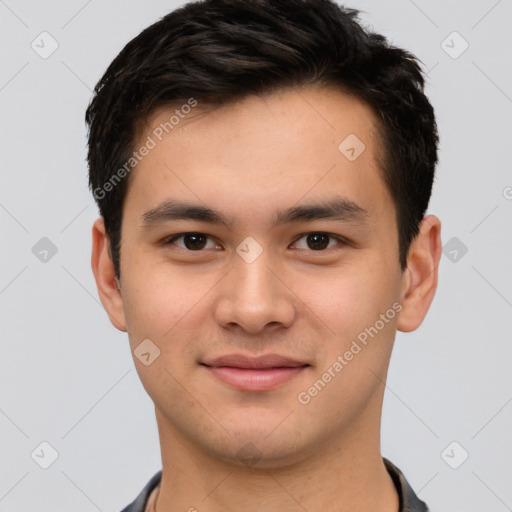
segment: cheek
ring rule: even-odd
[[[374,380],[375,376],[368,372],[370,367],[376,375],[383,375],[392,349],[396,329],[397,309],[401,306],[396,302],[395,285],[389,278],[383,280],[383,276],[391,276],[390,272],[385,273],[383,268],[377,270],[376,265],[363,269],[362,265],[357,269],[338,269],[325,278],[310,279],[301,281],[301,287],[297,291],[297,295],[303,299],[307,307],[303,310],[318,327],[318,332],[322,339],[321,350],[318,356],[319,369],[326,371],[341,356],[347,355],[342,374],[333,387],[342,386],[347,390],[357,391],[357,387]]]
[[[322,343],[318,345],[318,375],[301,391],[317,393],[317,397],[311,399],[312,406],[309,410],[314,417],[316,412],[324,415],[327,410],[334,425],[343,417],[359,414],[378,390],[384,380],[396,330],[397,306],[393,293],[393,282],[382,279],[382,273],[368,272],[343,272],[324,281],[319,280],[311,281],[309,289],[304,288],[301,292],[307,297],[305,311],[314,311],[310,316],[321,327]],[[316,391],[323,388],[325,382],[325,391]]]
[[[376,276],[366,271],[340,268],[334,271],[307,277],[298,277],[294,282],[298,284],[293,288],[297,295],[317,317],[323,321],[324,325],[341,338],[346,338],[352,336],[365,327],[369,321],[374,321],[378,317],[385,302],[385,284],[378,281]]]
[[[123,300],[128,332],[133,339],[134,343],[145,338],[154,339],[157,344],[164,346],[167,350],[170,344],[177,350],[188,326],[195,325],[196,331],[204,320],[208,295],[218,280],[218,276],[211,273],[202,273],[170,264],[162,259],[145,261],[141,258],[126,258],[126,277],[123,281]]]

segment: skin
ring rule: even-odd
[[[161,447],[163,473],[156,510],[171,512],[195,509],[202,512],[243,511],[398,511],[398,497],[380,454],[380,423],[385,380],[396,331],[413,331],[422,323],[435,293],[441,249],[439,218],[426,215],[409,252],[407,270],[400,270],[395,207],[377,165],[376,117],[367,105],[337,89],[312,87],[249,98],[204,112],[200,105],[138,164],[132,175],[123,211],[120,283],[116,281],[102,218],[93,224],[92,266],[100,298],[115,328],[128,332],[132,353],[144,339],[151,339],[161,353],[148,367],[133,357],[142,384],[154,402]],[[198,362],[229,353],[253,355],[281,353],[312,365],[295,377],[266,392],[240,391],[218,380]],[[337,195],[349,199],[368,211],[365,222],[320,219],[271,226],[275,210],[330,200]],[[143,227],[141,215],[170,197],[220,210],[233,225],[215,224],[194,220],[175,220]],[[402,308],[306,406],[298,401],[298,393],[308,390],[366,328],[371,326],[397,302]],[[350,134],[356,134],[367,148],[355,161],[349,161],[337,147]],[[249,264],[235,250],[248,235],[254,238],[264,251]],[[140,142],[173,113],[175,106],[157,110],[141,134]],[[207,234],[199,250],[182,238],[164,246],[163,240],[187,232]],[[331,233],[320,251],[306,236],[312,233]],[[247,464],[238,454],[243,446],[258,460]]]

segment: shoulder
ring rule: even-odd
[[[429,512],[429,508],[424,502],[419,499],[401,471],[392,463],[388,459],[383,458],[386,467],[396,487],[399,497],[399,512]]]
[[[162,470],[159,470],[149,481],[139,494],[134,501],[122,510],[121,512],[144,512],[150,495],[152,491],[160,482],[162,474]]]

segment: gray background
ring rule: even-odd
[[[0,67],[0,160],[1,164],[0,215],[2,238],[0,289],[1,322],[0,375],[0,428],[1,434],[0,511],[119,511],[132,500],[161,465],[154,409],[136,374],[126,335],[112,327],[98,299],[90,265],[91,225],[98,212],[87,186],[85,111],[92,89],[112,59],[133,36],[183,2],[173,1],[80,0],[45,2],[30,0],[0,0],[0,32],[2,39]],[[511,35],[512,1],[355,0],[347,5],[366,11],[361,18],[396,44],[411,50],[423,61],[429,82],[427,92],[437,112],[441,140],[440,163],[429,211],[442,218],[444,251],[437,294],[427,318],[417,332],[397,335],[384,405],[382,429],[382,453],[400,467],[414,488],[435,512],[500,512],[512,509],[512,402],[510,321],[512,310],[512,176],[510,164],[512,104]],[[45,60],[31,48],[31,42],[50,50],[52,42],[40,33],[46,31],[58,42],[58,49]],[[39,465],[51,462],[51,449],[39,446],[46,440],[59,454],[48,470]],[[49,238],[58,252],[43,253],[48,244]]]

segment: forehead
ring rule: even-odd
[[[275,211],[304,200],[329,199],[328,195],[343,195],[374,214],[392,205],[379,168],[380,147],[377,141],[377,120],[370,106],[335,88],[323,88],[287,89],[262,96],[251,96],[214,108],[200,102],[194,107],[180,110],[180,104],[160,108],[153,113],[139,136],[137,148],[151,139],[155,145],[132,172],[127,199],[135,206],[146,209],[168,198],[185,198],[224,210],[236,218],[235,206],[272,221]]]

